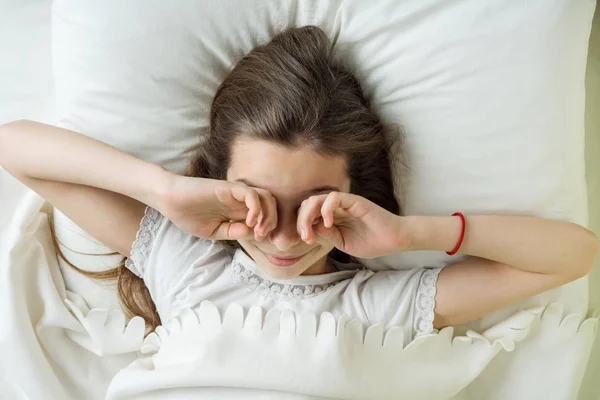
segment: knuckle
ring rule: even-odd
[[[232,191],[233,190],[242,190],[244,191],[248,189],[248,187],[244,184],[240,182],[232,182],[230,187]]]
[[[311,196],[308,200],[310,205],[313,206],[315,206],[319,204],[320,200],[320,198],[316,196]]]

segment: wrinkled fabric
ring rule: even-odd
[[[469,331],[466,335],[454,337],[453,327],[419,338],[406,345],[401,328],[384,332],[380,324],[367,327],[346,317],[335,319],[330,313],[318,314],[284,312],[266,313],[255,307],[248,310],[232,303],[223,314],[211,302],[204,302],[198,311],[188,310],[144,339],[144,324],[138,317],[127,322],[121,310],[89,309],[81,297],[65,290],[51,240],[46,207],[43,200],[31,192],[14,192],[23,195],[8,225],[3,230],[0,245],[0,312],[3,317],[0,334],[0,395],[13,399],[78,399],[191,398],[263,399],[268,398],[310,399],[331,398],[354,399],[407,397],[413,399],[527,399],[538,398],[562,400],[577,390],[597,327],[597,318],[584,319],[577,315],[564,315],[560,302],[520,311],[480,333]],[[518,361],[523,367],[517,371],[495,368],[489,362],[502,357]],[[542,387],[535,380],[540,371],[552,379]]]

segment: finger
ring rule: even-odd
[[[334,214],[335,210],[339,207],[341,201],[341,197],[339,192],[330,192],[327,196],[321,208],[321,214],[323,217],[323,223],[326,228],[332,228],[334,219]]]
[[[303,202],[298,213],[297,222],[297,229],[305,243],[311,244],[314,242],[315,236],[313,229],[313,221],[319,217],[322,204],[326,197],[326,195],[322,195],[318,196],[312,196]]]
[[[270,217],[266,224],[267,234],[272,231],[275,230],[279,222],[278,219],[278,210],[277,201],[275,197],[272,195],[270,193],[268,198],[269,204],[269,209],[272,214],[270,214]]]
[[[261,210],[260,199],[258,194],[255,189],[249,187],[242,184],[238,185],[234,185],[232,189],[232,194],[235,199],[239,201],[244,203],[248,209],[248,213],[246,217],[246,224],[250,227],[255,226],[260,215],[262,211]]]
[[[250,230],[250,229],[245,223],[241,222],[234,222],[229,224],[228,233],[227,232],[228,238],[228,240],[237,240],[245,237],[249,234]]]
[[[242,207],[238,209],[230,210],[225,212],[223,219],[227,218],[228,220],[233,221],[240,221],[245,223],[249,211],[247,207],[246,207],[242,203]]]
[[[243,222],[222,222],[219,226],[211,239],[216,240],[237,240],[242,238],[248,235],[250,228]]]
[[[269,218],[269,211],[267,207],[266,196],[263,190],[256,189],[258,194],[261,207],[261,213],[258,218],[255,226],[254,227],[254,234],[255,240],[259,241],[263,239],[264,237],[263,231],[264,229],[265,220]]]
[[[343,236],[340,231],[338,227],[334,226],[330,227],[326,227],[323,221],[319,222],[314,228],[316,234],[322,238],[329,242],[335,247],[340,250],[344,251],[344,241]]]
[[[348,193],[336,192],[332,192],[327,195],[327,197],[322,206],[321,210],[321,214],[323,217],[325,227],[329,228],[333,226],[335,213],[338,212],[342,214],[346,214],[344,211],[352,208],[356,203],[356,196]]]
[[[254,228],[255,238],[257,241],[261,241],[271,231],[276,228],[278,219],[276,199],[271,194],[271,193],[265,190],[258,190],[261,203],[262,217],[259,222]]]

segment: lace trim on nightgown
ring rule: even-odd
[[[437,330],[433,328],[436,286],[438,275],[442,268],[436,268],[434,269],[425,269],[420,279],[415,302],[415,306],[414,325],[413,329],[415,338],[421,336],[437,332]]]
[[[136,238],[132,245],[130,256],[125,262],[125,266],[137,276],[143,278],[144,272],[149,254],[152,248],[156,234],[162,218],[162,215],[156,210],[150,207],[146,207],[143,218],[141,220],[139,229],[136,235]]]
[[[334,286],[338,282],[317,285],[281,284],[264,279],[245,267],[241,263],[237,262],[231,266],[231,272],[235,281],[244,285],[257,292],[264,297],[269,297],[278,300],[282,300],[301,299],[315,296],[324,292]]]

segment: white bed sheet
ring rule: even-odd
[[[394,399],[404,396],[413,399],[542,399],[559,400],[575,398],[598,323],[598,318],[585,319],[580,315],[566,315],[559,303],[523,310],[480,333],[470,331],[464,336],[454,336],[453,328],[446,328],[436,335],[425,336],[407,345],[399,329],[385,334],[375,325],[364,332],[360,325],[346,319],[337,321],[325,316],[302,315],[252,312],[231,305],[223,314],[206,302],[198,312],[186,312],[142,341],[144,327],[142,319],[135,318],[127,324],[120,310],[89,309],[81,297],[66,290],[51,242],[47,204],[35,194],[26,192],[0,241],[0,311],[4,325],[0,331],[0,395],[12,399],[116,399],[159,398],[163,396],[180,399],[218,398],[229,399],[269,398],[320,399]],[[507,363],[520,369],[505,367]]]
[[[66,291],[63,277],[51,246],[47,216],[51,211],[43,201],[0,170],[0,313],[3,317],[0,323],[0,398],[21,399],[101,399],[112,381],[115,398],[131,385],[140,386],[148,376],[128,381],[140,364],[129,364],[140,355],[136,351],[141,348],[141,325],[134,321],[127,331],[121,314],[100,309],[90,313],[80,298]],[[516,320],[509,330],[486,332],[490,338],[511,334],[516,348],[509,353],[511,341],[507,340],[501,351],[491,357],[492,361],[470,385],[453,395],[452,399],[567,399],[576,397],[598,321],[597,317],[586,319],[584,315],[572,315],[572,310],[565,311],[557,304],[542,312],[535,310]],[[54,123],[53,96],[49,67],[50,1],[11,1],[0,3],[0,50],[2,74],[0,81],[0,123],[22,117]],[[232,398],[316,398],[296,394],[267,391],[201,387],[195,388],[163,389],[144,394],[145,398],[161,398],[166,395],[172,398],[213,398],[217,395]],[[226,342],[214,348],[227,354]],[[145,366],[150,368],[152,359],[142,358]],[[113,375],[128,365],[128,369],[123,370],[113,382]],[[13,35],[17,26],[22,35]],[[172,335],[165,334],[163,338],[167,342]]]

